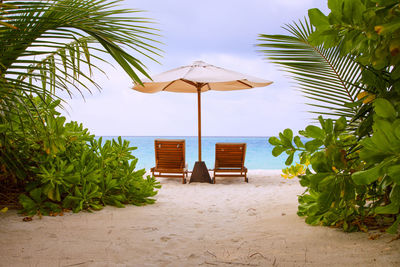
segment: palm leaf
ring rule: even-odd
[[[158,38],[157,30],[151,27],[153,20],[139,16],[141,11],[117,8],[120,0],[113,1],[99,0],[44,0],[22,1],[2,0],[0,4],[0,148],[11,150],[6,152],[0,150],[1,157],[10,156],[7,165],[14,165],[13,170],[24,170],[24,162],[19,161],[18,156],[13,156],[12,147],[14,135],[1,131],[8,128],[16,137],[25,132],[25,139],[29,134],[38,133],[38,127],[46,129],[46,138],[49,145],[52,139],[52,129],[40,115],[48,113],[42,110],[56,100],[62,91],[70,95],[77,91],[83,96],[83,90],[89,90],[93,87],[100,89],[100,87],[92,77],[93,70],[102,71],[98,64],[104,62],[103,53],[109,53],[116,61],[136,83],[141,83],[138,72],[149,78],[144,65],[136,56],[145,56],[154,62],[161,52],[157,47],[160,43],[154,38]],[[33,100],[36,95],[41,99],[40,105]]]
[[[18,114],[18,110],[13,109],[23,103],[23,99],[31,95],[40,96],[44,99],[50,97],[55,99],[62,90],[71,96],[75,90],[83,96],[82,90],[90,90],[91,85],[101,88],[91,77],[93,69],[101,70],[94,62],[98,63],[103,61],[101,53],[109,53],[116,61],[136,83],[141,83],[138,73],[149,77],[142,62],[129,52],[139,55],[144,55],[152,60],[159,56],[160,51],[155,45],[160,43],[155,39],[158,35],[156,29],[149,27],[154,21],[138,16],[140,11],[128,9],[119,9],[118,5],[121,0],[112,1],[100,0],[54,0],[18,1],[0,1],[0,79],[0,115],[3,123],[14,121],[12,114]],[[32,111],[30,106],[25,109]]]
[[[309,112],[335,117],[342,116],[353,118],[357,112],[357,108],[347,103],[357,103],[357,96],[360,91],[358,84],[361,77],[361,73],[360,66],[355,62],[351,56],[342,56],[340,52],[340,46],[326,49],[321,46],[315,47],[308,42],[308,37],[313,32],[313,28],[307,20],[303,22],[289,24],[284,27],[291,35],[272,35],[260,34],[258,46],[262,48],[261,52],[265,54],[267,59],[283,67],[297,83],[299,90],[310,100],[307,104],[317,109]]]

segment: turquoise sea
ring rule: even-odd
[[[273,146],[268,143],[268,137],[202,137],[202,160],[206,162],[206,164],[209,169],[214,168],[215,152],[215,143],[220,142],[238,142],[247,143],[247,148],[245,162],[245,166],[249,169],[281,169],[285,167],[286,153],[284,153],[278,157],[272,156],[272,152]],[[186,139],[186,160],[189,166],[189,169],[192,169],[195,161],[197,161],[198,155],[198,138],[195,136],[167,136],[123,136],[123,139],[130,141],[130,145],[138,148],[133,151],[133,155],[138,158],[137,169],[146,168],[144,169],[149,169],[154,166],[155,162],[154,147],[154,140],[159,138],[166,139]],[[108,140],[117,137],[113,136],[103,136],[103,140]]]

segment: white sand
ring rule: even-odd
[[[69,213],[62,217],[44,217],[41,221],[37,218],[30,222],[23,222],[21,217],[13,211],[0,215],[0,266],[254,266],[400,266],[400,240],[390,242],[394,236],[385,233],[376,240],[368,240],[369,234],[361,233],[345,233],[340,230],[326,227],[315,227],[305,224],[304,219],[297,216],[297,195],[303,192],[297,180],[285,180],[279,177],[279,171],[250,171],[248,185],[241,179],[218,179],[216,185],[196,183],[183,185],[179,179],[160,179],[163,186],[158,195],[156,204],[141,207],[131,206],[122,209],[107,207],[101,211],[93,213],[82,212],[77,214]]]

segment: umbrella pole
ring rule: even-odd
[[[201,154],[201,90],[198,86],[197,90],[198,106],[198,161],[202,161]]]
[[[207,166],[206,166],[205,162],[202,161],[201,154],[201,87],[205,84],[200,84],[195,87],[197,87],[198,105],[198,161],[196,162],[195,163],[190,180],[190,184],[192,182],[203,182],[212,183],[211,177],[210,177]]]

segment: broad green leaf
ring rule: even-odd
[[[89,205],[91,206],[91,208],[95,210],[100,210],[104,207],[102,205],[93,203]]]
[[[310,159],[310,162],[313,170],[318,173],[332,172],[332,169],[330,165],[327,161],[327,156],[326,158],[325,152],[321,151],[317,151],[319,152],[315,152]]]
[[[308,137],[318,139],[324,139],[325,135],[324,131],[320,128],[316,126],[312,125],[310,125],[306,127],[305,132],[307,136]]]
[[[396,125],[395,131],[394,131],[397,138],[400,139],[400,125],[398,125],[397,127]]]
[[[293,136],[293,133],[291,129],[285,129],[283,132],[284,136],[289,140],[292,140]]]
[[[379,207],[376,208],[375,211],[377,214],[399,214],[400,210],[400,185],[395,185],[392,189],[392,190],[389,197],[391,202],[390,204],[385,206]]]
[[[59,188],[61,187],[58,185],[56,185],[55,190],[56,188],[55,193],[55,200],[57,201],[61,201],[61,197]]]
[[[328,15],[329,21],[331,25],[334,24],[338,24],[342,22],[342,16],[343,18],[341,10],[339,11],[330,11],[332,12]]]
[[[375,213],[378,214],[399,214],[400,204],[396,203],[391,203],[385,206],[375,208]]]
[[[341,117],[337,120],[336,121],[335,123],[334,130],[335,133],[339,133],[345,130],[347,125],[347,122],[345,117],[343,116]]]
[[[396,114],[396,111],[391,103],[391,102],[386,99],[382,98],[378,98],[377,100],[376,98],[373,104],[375,112],[378,116],[384,118],[391,119],[395,118]]]
[[[319,184],[318,185],[318,189],[323,192],[332,192],[330,191],[334,190],[335,179],[336,179],[335,175],[332,175],[332,172],[331,175],[328,176],[321,180]]]
[[[391,192],[390,193],[389,197],[392,203],[395,203],[400,205],[400,184],[398,184],[393,187]]]
[[[322,26],[316,30],[309,35],[308,40],[310,43],[311,44],[317,46],[321,45],[323,42],[324,46],[325,46],[330,48],[335,46],[335,44],[337,37],[332,35],[334,33],[330,30],[329,26]],[[331,37],[331,42],[327,41],[326,40],[328,36]]]
[[[368,162],[377,163],[379,163],[386,159],[389,155],[390,156],[392,155],[390,153],[379,150],[377,150],[378,148],[376,145],[371,142],[373,145],[373,149],[375,150],[372,150],[364,148],[361,151],[359,155],[361,157],[359,158]],[[363,144],[366,144],[366,142],[363,142]]]
[[[294,138],[294,142],[298,148],[303,148],[304,146],[304,145],[299,136],[295,136]]]
[[[307,151],[312,153],[313,152],[315,151],[323,145],[323,141],[318,139],[314,139],[316,140],[307,141],[309,142],[305,143],[305,147]]]
[[[42,192],[42,189],[40,188],[36,188],[29,192],[29,193],[33,200],[38,203],[41,203],[42,200],[41,196]]]
[[[352,174],[352,178],[354,182],[358,185],[368,185],[377,180],[380,176],[380,172],[382,167],[381,165],[378,165],[374,167],[364,171],[359,171]]]
[[[388,152],[392,150],[392,146],[390,141],[384,131],[380,130],[381,131],[375,131],[371,139],[376,146],[376,148],[380,150],[381,151],[388,151]]]
[[[398,30],[399,28],[400,30],[400,18],[396,17],[398,18],[392,20],[391,22],[383,24],[384,25],[379,25],[381,28],[379,32],[380,35],[384,35],[389,33],[389,34]]]
[[[54,188],[50,188],[47,192],[47,196],[49,199],[54,201],[55,199],[56,201],[55,192],[55,188],[53,187]]]
[[[314,174],[308,175],[308,177],[312,185],[313,189],[314,189],[318,188],[318,184],[324,179],[327,177],[331,176],[333,174],[330,172],[319,172]]]
[[[374,0],[371,2],[375,2],[376,3],[380,6],[390,6],[399,2],[396,0]]]
[[[400,223],[400,215],[399,217],[398,215],[396,220],[386,231],[391,234],[395,234],[399,232],[398,231]]]
[[[320,222],[322,215],[317,215],[313,216],[308,216],[305,221],[307,224],[314,225],[318,225]],[[317,204],[315,204],[314,207],[317,207]]]
[[[280,140],[278,139],[280,138],[274,137],[270,137],[268,141],[269,141],[270,144],[275,146],[280,145],[282,144]]]
[[[343,12],[344,16],[350,21],[354,24],[356,25],[362,22],[362,15],[363,13],[366,9],[365,5],[360,1],[362,0],[353,0],[349,1],[344,1]]]
[[[294,156],[294,152],[292,152],[292,154],[291,152],[289,156],[286,160],[285,163],[287,166],[292,164]]]
[[[19,201],[23,207],[26,212],[29,214],[27,215],[32,215],[36,214],[37,210],[37,206],[35,202],[30,198],[27,196],[23,194],[22,193],[19,197]]]
[[[337,12],[341,13],[342,12],[343,0],[328,0],[328,7],[331,11],[332,12]]]
[[[0,133],[4,133],[8,128],[9,127],[5,124],[0,124]]]
[[[325,122],[325,124],[323,128],[324,132],[329,134],[333,132],[333,123],[332,119],[327,119]]]
[[[334,197],[334,192],[332,191],[324,191],[323,194],[322,192],[318,198],[318,201],[319,207],[322,212],[327,211],[331,205]]]
[[[311,23],[312,24],[317,27],[317,28],[322,27],[329,25],[329,21],[327,16],[322,13],[319,9],[315,8],[308,10],[308,13]]]
[[[391,74],[391,78],[394,80],[396,80],[400,78],[400,66],[398,65],[392,70]]]
[[[292,148],[293,144],[292,146],[292,140],[287,138],[283,133],[279,133],[279,136],[283,146],[285,146],[288,150],[288,148]]]

